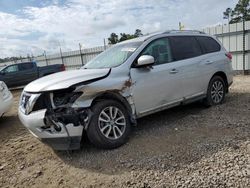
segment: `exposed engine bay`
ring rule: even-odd
[[[44,120],[45,126],[41,128],[45,129],[43,130],[48,130],[60,132],[63,126],[67,131],[66,125],[71,124],[76,127],[77,126],[83,126],[85,130],[86,128],[91,115],[90,109],[89,109],[78,107],[73,108],[72,106],[73,104],[76,100],[78,98],[82,95],[82,92],[73,92],[73,89],[66,89],[62,90],[56,91],[49,93],[47,92],[42,94],[37,100],[33,108],[33,112],[34,111],[41,109],[47,109]]]

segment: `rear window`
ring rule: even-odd
[[[201,47],[195,38],[196,37],[190,36],[175,36],[173,37],[169,37],[170,39],[171,47],[173,56],[175,61],[182,60],[195,57],[202,55]]]
[[[198,37],[196,37],[202,48],[204,54],[205,53],[210,53],[217,52],[221,50],[221,46],[220,45],[217,41],[210,37],[196,36]]]
[[[19,64],[19,70],[21,71],[26,70],[33,69],[34,66],[33,63],[22,63],[24,64]]]

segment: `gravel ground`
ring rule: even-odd
[[[116,187],[250,187],[250,77],[237,76],[223,105],[205,109],[201,104],[197,103],[168,110],[140,119],[137,127],[135,127],[128,143],[122,147],[114,150],[102,150],[94,148],[86,141],[81,150],[72,152],[57,152],[37,140],[22,126],[18,119],[16,110],[20,91],[14,91],[15,104],[10,112],[0,119],[0,187]]]

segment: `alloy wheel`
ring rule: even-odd
[[[214,103],[217,104],[221,103],[222,99],[223,101],[224,91],[224,86],[222,82],[218,80],[214,82],[212,86],[211,93],[211,97]]]
[[[126,119],[124,115],[120,109],[114,106],[109,106],[102,110],[99,116],[98,121],[99,128],[102,134],[107,138],[113,140],[119,139],[124,133],[126,128]]]

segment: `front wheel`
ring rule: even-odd
[[[124,144],[127,140],[129,136],[131,128],[131,124],[130,124],[128,112],[126,110],[123,105],[116,101],[112,100],[105,100],[98,102],[92,107],[93,115],[89,126],[87,130],[87,135],[92,144],[99,148],[110,149],[116,148]]]
[[[214,76],[210,81],[207,92],[207,96],[205,100],[205,105],[207,106],[211,106],[221,104],[223,103],[225,98],[226,88],[224,80],[219,76]]]

